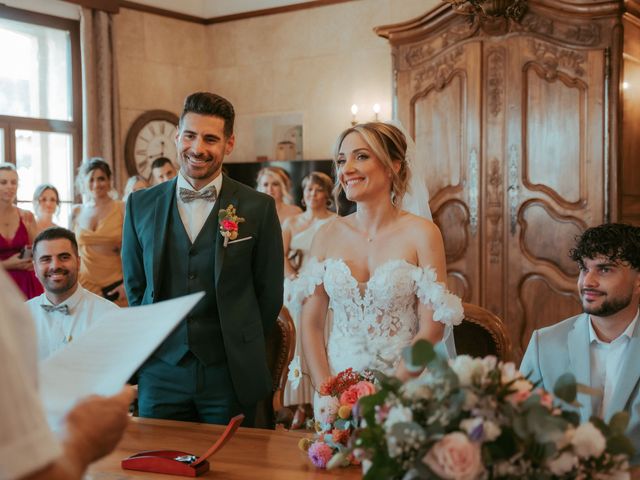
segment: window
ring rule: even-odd
[[[79,22],[25,11],[0,5],[0,66],[0,161],[15,163],[19,175],[18,206],[33,211],[32,198],[35,188],[42,183],[52,183],[60,193],[61,209],[54,222],[67,227],[71,204],[74,198],[73,185],[74,172],[80,161],[81,149],[81,119]]]

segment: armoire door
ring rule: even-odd
[[[581,49],[561,46],[537,36],[524,35],[504,39],[493,47],[487,42],[489,59],[492,51],[504,52],[504,101],[505,134],[499,137],[489,130],[484,137],[488,149],[495,138],[504,142],[503,178],[504,194],[503,250],[505,267],[502,316],[507,325],[518,358],[525,350],[533,330],[581,312],[576,283],[579,272],[576,264],[569,257],[569,251],[575,244],[575,238],[589,226],[602,223],[605,217],[606,163],[606,82],[605,49]],[[493,159],[489,155],[489,171]]]
[[[482,54],[481,42],[469,42],[443,51],[426,62],[422,62],[419,54],[406,60],[414,62],[413,68],[398,77],[398,102],[410,107],[399,112],[401,121],[408,126],[416,141],[417,159],[429,165],[428,185],[431,199],[430,204],[434,219],[443,233],[447,264],[449,288],[467,302],[478,303],[480,294],[479,285],[481,266],[480,250],[482,230],[480,215],[480,173],[481,169],[480,120],[481,67],[477,60]]]

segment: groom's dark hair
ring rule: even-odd
[[[181,124],[182,120],[187,113],[194,113],[202,115],[216,116],[222,118],[224,122],[224,134],[228,139],[233,133],[235,116],[235,112],[232,104],[226,99],[216,94],[208,92],[197,92],[188,96],[185,100],[183,110],[180,119]]]

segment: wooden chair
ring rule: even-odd
[[[464,317],[462,323],[454,327],[454,337],[457,354],[465,354],[474,357],[483,357],[489,355],[493,355],[503,362],[512,360],[511,344],[503,323],[496,315],[481,307],[473,304],[463,303]]]
[[[273,393],[271,398],[258,403],[256,414],[256,427],[265,428],[275,428],[275,423],[290,423],[290,419],[283,419],[279,415],[286,410],[283,405],[284,399],[284,389],[287,381],[288,367],[294,356],[296,337],[295,325],[287,309],[283,307],[272,330],[266,338],[266,352],[268,365],[272,376],[272,389]]]

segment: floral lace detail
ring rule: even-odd
[[[418,319],[416,309],[416,298],[425,304],[431,304],[434,310],[434,320],[446,324],[445,339],[451,334],[451,325],[459,324],[464,316],[460,299],[447,291],[444,285],[436,282],[436,272],[432,267],[424,268],[413,265],[402,259],[388,261],[378,267],[367,282],[359,284],[344,261],[340,259],[328,259],[322,262],[312,258],[296,281],[297,285],[292,290],[300,301],[313,292],[318,284],[322,283],[329,297],[329,307],[333,313],[333,320],[328,339],[327,352],[330,366],[333,374],[350,367],[360,371],[366,368],[392,373],[399,362],[402,348],[410,344],[418,329]]]

